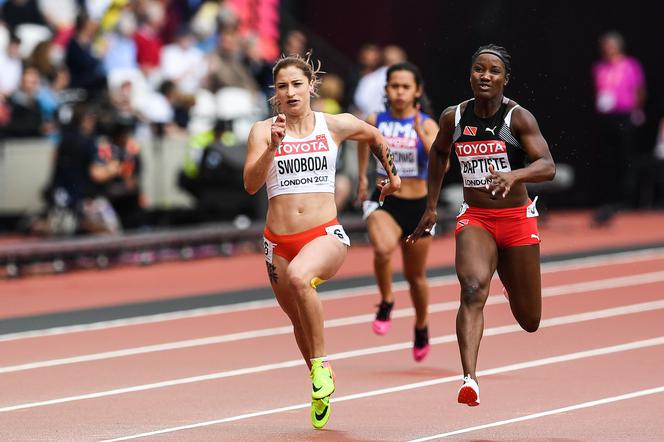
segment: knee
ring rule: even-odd
[[[424,273],[412,274],[406,272],[404,275],[408,283],[411,288],[421,288],[425,287],[427,283],[426,276]]]
[[[487,287],[478,280],[476,279],[461,280],[461,304],[465,306],[482,307],[486,299]]]
[[[305,295],[310,287],[310,282],[304,273],[295,269],[289,268],[286,273],[286,277],[289,287],[294,294],[299,297]]]
[[[374,248],[374,258],[375,262],[383,264],[389,262],[391,258],[392,252],[392,250],[382,246],[378,246]]]

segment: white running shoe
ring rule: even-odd
[[[458,402],[470,406],[476,406],[480,404],[480,400],[479,387],[476,381],[469,376],[471,375],[466,375],[463,379],[464,383],[459,390],[458,395]]]

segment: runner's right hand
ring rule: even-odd
[[[280,113],[273,122],[271,126],[271,137],[270,148],[275,151],[285,137],[286,121],[285,115]]]
[[[418,225],[411,235],[406,238],[407,243],[413,244],[420,238],[426,234],[430,234],[433,227],[437,220],[437,213],[435,210],[433,211],[427,209],[422,216],[420,221]]]

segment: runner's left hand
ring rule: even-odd
[[[377,186],[381,193],[379,199],[379,204],[382,206],[384,199],[389,195],[399,190],[401,186],[401,180],[399,176],[395,175],[392,179],[386,178],[380,181]]]
[[[515,181],[514,175],[510,172],[496,172],[495,168],[491,164],[489,168],[491,183],[486,185],[486,189],[490,191],[492,195],[500,194],[504,199],[510,191]]]

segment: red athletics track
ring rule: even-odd
[[[519,330],[502,295],[491,296],[485,311],[485,333],[479,363],[482,405],[472,409],[455,403],[460,377],[454,323],[459,289],[454,278],[432,278],[431,317],[432,349],[428,359],[416,365],[410,353],[413,318],[406,293],[400,290],[393,328],[386,337],[376,337],[369,331],[376,291],[362,288],[324,296],[327,346],[338,378],[331,419],[325,431],[310,429],[308,403],[309,381],[283,314],[269,301],[251,309],[170,320],[28,338],[0,339],[0,440],[105,440],[130,437],[148,440],[413,440],[446,437],[455,440],[661,440],[664,436],[664,321],[664,248],[543,264],[544,314],[541,329],[533,335]],[[47,294],[40,308],[16,310],[28,314],[157,298],[189,295],[196,290],[177,291],[166,277],[154,280],[160,270],[175,274],[180,265],[194,272],[197,264],[208,269],[220,259],[197,263],[159,265],[146,269],[121,269],[3,282],[2,295],[14,300],[11,290],[25,283]],[[542,231],[544,254],[653,243],[663,240],[662,215],[623,217],[609,229],[585,230],[576,216],[561,217]],[[68,296],[63,277],[82,292],[97,277],[110,285],[109,273],[128,282],[144,278],[141,272],[152,274],[148,298],[136,298],[139,288],[116,285],[117,299],[102,295],[95,303],[69,301],[64,307],[55,302]],[[366,248],[357,247],[350,252],[345,275],[367,274]],[[202,281],[199,293],[224,290],[228,281],[214,283]],[[18,315],[3,301],[4,317]],[[449,247],[449,239],[436,242],[436,252],[443,252],[440,242]],[[499,293],[500,285],[495,283],[491,293]],[[87,297],[97,298],[95,289]],[[100,293],[114,293],[106,287]]]

